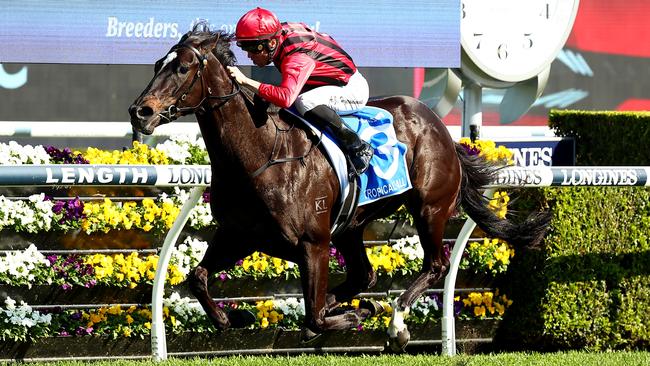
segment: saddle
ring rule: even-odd
[[[400,194],[412,187],[406,164],[405,156],[407,149],[406,145],[398,141],[392,122],[392,115],[385,110],[375,107],[367,106],[362,109],[351,114],[340,115],[345,124],[373,147],[375,153],[370,161],[370,168],[361,175],[357,176],[354,171],[349,160],[326,131],[320,131],[294,110],[288,109],[284,111],[308,126],[313,138],[317,138],[320,142],[319,146],[338,175],[340,185],[341,199],[337,206],[338,212],[331,231],[334,237],[345,230],[358,207],[391,196]]]

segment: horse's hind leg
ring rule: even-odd
[[[235,265],[237,261],[249,255],[251,251],[249,247],[242,245],[218,245],[220,244],[233,242],[236,238],[228,235],[221,229],[219,229],[209,244],[206,253],[198,266],[191,270],[187,279],[192,294],[196,297],[212,323],[218,329],[226,329],[232,325],[236,327],[246,325],[241,313],[226,314],[215,302],[210,295],[208,289],[208,281],[211,275],[217,272],[230,268]]]
[[[403,350],[408,342],[410,337],[403,318],[408,313],[411,306],[421,295],[441,278],[447,271],[449,263],[443,252],[443,238],[445,225],[454,208],[452,202],[438,203],[434,205],[423,204],[419,210],[410,212],[419,212],[413,215],[420,240],[424,253],[423,264],[420,274],[404,293],[395,301],[393,315],[388,331],[390,339],[391,348],[396,351]]]
[[[303,292],[305,300],[305,322],[302,335],[302,341],[306,343],[315,339],[322,331],[329,330],[340,330],[349,329],[358,326],[361,320],[359,316],[355,313],[349,313],[332,316],[326,316],[326,295],[328,284],[329,240],[318,243],[308,242],[300,243],[304,250],[303,256],[299,262]]]

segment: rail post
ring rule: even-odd
[[[455,284],[459,267],[465,247],[476,225],[477,224],[469,217],[464,224],[458,236],[453,248],[450,259],[450,267],[444,283],[443,302],[443,311],[441,327],[442,349],[442,354],[448,356],[452,356],[456,354],[455,318],[454,311],[454,304]],[[493,196],[495,188],[487,189],[484,195],[491,200]]]
[[[194,187],[191,191],[188,199],[183,205],[179,214],[173,224],[165,239],[159,255],[152,291],[152,317],[151,340],[152,354],[155,361],[159,361],[167,359],[167,351],[165,330],[165,326],[163,320],[163,302],[164,288],[168,266],[171,257],[172,249],[176,242],[192,210],[198,202],[206,187]]]

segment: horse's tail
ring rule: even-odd
[[[480,190],[494,180],[500,168],[487,162],[482,158],[469,155],[463,146],[456,142],[456,151],[461,163],[462,174],[460,195],[459,200],[462,207],[465,211],[488,236],[502,239],[513,245],[522,245],[532,247],[537,246],[541,241],[545,233],[551,218],[551,213],[547,211],[532,213],[524,222],[516,223],[509,218],[501,219],[488,207],[488,198],[484,196]]]

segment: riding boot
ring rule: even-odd
[[[319,105],[305,113],[304,116],[318,128],[330,132],[337,141],[338,145],[346,154],[351,162],[354,173],[358,176],[367,170],[374,151],[370,144],[360,139],[356,133],[347,127],[338,114],[332,109],[325,105]]]

